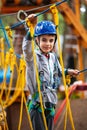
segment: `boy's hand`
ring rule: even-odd
[[[73,77],[77,76],[79,74],[79,70],[75,69],[68,69],[68,74]]]
[[[35,14],[31,14],[27,17],[32,24],[35,25],[37,24],[37,18]]]

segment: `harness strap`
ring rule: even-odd
[[[27,101],[27,106],[29,113],[32,109],[36,109],[40,112],[42,112],[40,103],[35,101],[37,100],[35,99],[37,99],[39,95],[37,91],[32,97],[32,100],[28,102]],[[51,103],[47,102],[46,102],[44,107],[44,111],[48,111],[48,113],[46,117],[47,118],[51,117],[49,116],[54,116],[55,114],[55,105]]]

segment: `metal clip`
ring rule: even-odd
[[[21,14],[23,14],[26,18],[28,16],[26,12],[23,10],[19,10],[17,14],[17,19],[22,22],[24,19],[21,19]]]

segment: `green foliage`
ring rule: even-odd
[[[59,30],[59,34],[63,35],[64,34],[65,24],[63,16],[59,13],[58,12],[59,21],[59,25],[58,26]],[[41,15],[38,17],[38,21],[46,20],[50,20],[53,21],[53,18],[51,13],[46,13],[48,14]]]
[[[63,17],[59,12],[59,32],[62,36],[64,34],[65,26],[65,22]]]
[[[2,23],[5,29],[6,26],[14,25],[13,24],[17,22],[17,20],[15,16],[14,17],[12,16],[4,16],[6,17],[1,17]],[[0,37],[4,37],[4,34],[2,28],[1,30],[2,26],[0,24]]]

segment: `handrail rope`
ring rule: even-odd
[[[36,16],[38,16],[47,12],[50,10],[50,6],[49,8],[37,14]],[[57,2],[55,3],[56,7],[57,6],[67,1],[68,0],[61,0],[63,1]],[[53,6],[55,4],[52,4],[50,5]]]
[[[23,95],[24,95],[23,98],[24,96],[24,101],[27,114],[29,123],[30,125],[31,130],[33,130],[32,121],[31,122],[30,112],[29,114],[28,109],[26,103],[27,102],[25,96],[24,92]]]
[[[9,99],[9,97],[11,90],[13,77],[13,70],[11,73],[10,82],[8,88],[8,90],[6,92],[6,98],[4,104],[6,103],[6,105]],[[6,89],[5,88],[5,90],[6,90]]]
[[[11,99],[8,100],[7,104],[4,105],[5,108],[11,105],[17,98],[21,93],[21,88],[20,91],[14,91],[14,93]],[[20,78],[20,74],[19,74],[16,86],[16,90],[20,85],[20,81],[19,83],[21,76]]]
[[[3,51],[0,51],[0,61],[1,59],[0,67],[1,69],[1,67],[4,68],[5,59],[4,54],[4,39],[2,38],[0,38],[0,49]]]
[[[57,125],[56,123],[55,129],[59,129],[59,128],[63,121],[65,114],[65,109],[62,113],[62,114],[59,120],[57,120]]]
[[[3,30],[6,41],[7,44],[9,49],[12,48],[13,48],[12,39],[12,32],[10,26],[6,26],[5,29],[2,23],[1,19],[0,18],[1,26],[3,26],[1,29]],[[16,53],[15,52],[16,57],[21,58],[21,55],[20,55]],[[7,32],[10,38],[10,43],[9,40],[7,36],[6,32]]]
[[[14,49],[13,48],[12,39],[13,38],[12,35],[12,28],[11,30],[10,26],[6,26],[5,29],[8,35],[8,36],[10,43],[10,48]],[[16,57],[21,58],[21,55],[17,54],[14,52],[16,56]]]
[[[6,77],[7,71],[8,69],[6,65],[6,68],[4,70],[4,80],[2,84],[2,88],[0,94],[0,100],[2,100],[2,98],[4,91],[6,87]]]
[[[12,86],[13,79],[14,73],[14,69],[16,60],[16,56],[13,54],[13,50],[9,50],[11,51],[10,54],[11,52],[10,57],[10,69],[11,75],[10,82],[8,87],[8,91],[7,91],[5,103],[7,103],[9,99],[10,94]]]
[[[17,98],[21,93],[21,90],[19,91],[14,92],[14,93],[11,99],[9,99],[8,103],[3,106],[6,108],[12,104]],[[18,85],[19,85],[19,84],[18,83]],[[18,86],[17,85],[17,87],[18,87]]]
[[[31,130],[33,130],[33,128],[30,115],[28,111],[28,109],[26,103],[27,102],[25,96],[24,92],[24,88],[26,83],[25,76],[25,70],[26,72],[25,66],[26,66],[24,61],[21,61],[24,63],[22,65],[24,66],[23,73],[22,78],[23,76],[23,84],[24,84],[22,88],[23,88],[23,92],[22,90],[23,94],[23,98],[26,110],[28,118],[28,121],[30,125]]]
[[[16,91],[21,85],[20,86],[21,82],[20,83],[21,79],[21,60],[25,61],[21,58],[20,60],[20,64],[19,67],[17,80],[15,90],[13,95],[11,99],[10,98],[7,104],[6,103],[4,107],[6,108],[7,107],[11,105],[16,99],[20,94],[21,92],[21,89],[19,89],[20,91]]]
[[[21,96],[21,100],[20,113],[19,122],[18,126],[18,130],[22,129],[21,128],[22,118],[23,113],[22,115],[23,109],[23,91],[22,89]]]
[[[64,120],[64,130],[66,130],[67,126],[67,116],[68,112],[67,109],[68,111],[67,105],[66,103],[66,107]]]
[[[22,89],[21,94],[21,101],[20,114],[19,122],[18,129],[19,130],[21,129],[22,117],[23,113],[22,115],[23,111],[23,97],[24,85],[25,85],[24,80],[24,67],[23,69],[24,65],[25,64],[22,64],[21,69],[21,91]]]
[[[67,101],[67,112],[69,108],[70,119],[73,130],[75,130],[74,124],[71,112],[69,99],[68,96],[68,89],[66,85],[66,83],[64,71],[64,67],[62,57],[62,53],[60,53],[60,62],[62,67],[63,77],[64,84],[65,88],[65,92]],[[61,40],[58,40],[58,44],[59,43],[61,43],[59,41]],[[59,39],[59,33],[58,35],[58,39]],[[58,31],[57,30],[57,32],[58,32]]]
[[[64,85],[65,87],[65,91],[67,102],[66,107],[68,112],[69,109],[70,119],[73,130],[75,130],[73,119],[71,113],[70,104],[68,96],[68,89],[66,83],[65,77],[63,63],[61,55],[62,57],[62,53],[60,53],[60,61],[62,68],[62,70],[63,74],[62,72]],[[59,35],[58,38],[59,39]],[[59,41],[60,40],[58,40],[58,41]]]
[[[12,39],[12,31],[10,27],[11,26],[6,26],[5,29],[7,33],[9,40],[10,44],[10,48],[13,48]]]
[[[82,73],[87,71],[87,68],[84,69],[79,71],[78,74]]]
[[[14,52],[14,54],[15,54],[17,58],[20,58],[18,59],[22,58],[21,55]],[[5,53],[8,52],[2,49],[0,49],[0,52],[3,52],[3,54],[7,54]],[[1,39],[1,38],[0,37],[0,39]]]
[[[12,59],[11,56],[12,51],[10,47],[8,54],[7,52],[6,55],[6,57],[4,69],[4,80],[2,84],[2,87],[0,95],[1,93],[0,98],[1,99],[2,98],[4,90],[6,90],[6,77],[7,79],[6,75],[8,70],[8,66],[9,66],[13,63],[10,63]],[[13,75],[10,80],[10,86],[11,84]],[[9,88],[8,91],[10,91]],[[10,73],[12,74],[11,71]],[[6,96],[8,95],[7,93]],[[12,66],[11,65],[11,67],[12,67]],[[6,98],[6,100],[7,100],[7,99]]]
[[[58,40],[58,49],[60,56],[60,63],[62,68],[60,69],[62,69],[62,73],[64,85],[65,87],[65,91],[67,102],[67,111],[69,107],[70,118],[71,120],[70,119],[72,126],[72,128],[75,130],[73,121],[71,113],[70,105],[68,95],[68,90],[66,86],[66,82],[65,78],[64,69],[63,61],[61,48],[60,45],[60,40],[58,28],[59,22],[58,15],[58,11],[55,4],[54,5],[50,7],[52,13],[54,17],[54,22],[57,28],[56,28]]]
[[[34,39],[32,39],[32,48],[33,58],[35,71],[36,75],[37,85],[39,95],[41,108],[42,110],[42,115],[44,123],[45,129],[48,130],[45,116],[44,111],[42,100],[42,96],[40,88],[40,82],[39,78],[38,69],[36,58],[36,55],[34,51]],[[30,26],[30,32],[32,38],[34,34],[34,29],[33,24],[28,20],[30,19],[26,18],[26,22],[28,26],[29,28]]]
[[[0,87],[2,88],[0,94],[0,102],[2,99],[3,94],[4,90],[4,86],[6,85],[4,85],[6,81],[6,77],[7,67],[7,65],[4,72],[4,82],[1,83]]]
[[[63,64],[62,57],[61,58],[62,54],[61,52],[60,55],[60,61],[61,65],[63,68],[62,69],[63,75],[63,79],[65,88],[65,92],[67,101],[67,112],[69,108],[70,119],[73,130],[75,130],[74,124],[71,112],[69,99],[68,98],[68,89],[66,83],[65,77]],[[59,33],[58,35],[58,40],[59,38]],[[58,42],[59,44],[59,39]]]
[[[2,89],[0,94],[0,100],[1,99],[4,91],[4,89],[7,90],[3,87],[6,86],[6,73],[7,73],[7,69],[9,64],[13,64],[14,62],[13,61],[11,62],[11,57],[10,57],[10,54],[11,52],[10,51],[11,51],[11,48],[9,49],[9,52],[6,53],[6,60],[5,60],[4,82],[0,86],[2,85]],[[9,89],[7,94],[8,96],[7,97],[9,97],[10,94],[10,90]],[[18,67],[16,62],[16,67],[18,72]],[[7,99],[6,99],[5,104],[7,104]],[[9,86],[11,87],[11,85],[12,83],[10,82],[10,85]],[[12,58],[12,60],[15,60]],[[14,56],[15,57],[15,55]],[[12,78],[10,80],[11,80]],[[10,60],[10,61],[9,61]],[[10,62],[10,63],[9,62]]]
[[[11,26],[10,28],[13,29],[18,26],[19,26],[24,23],[25,23],[25,20],[22,21],[17,23]],[[49,11],[51,9],[49,8],[37,14],[36,17],[41,15]],[[56,2],[55,5],[57,6],[67,1],[68,0],[63,0],[59,2]],[[48,5],[50,6],[54,5],[52,4]]]
[[[26,84],[25,75],[25,71],[26,69],[25,68],[26,64],[25,66],[25,61],[22,61],[22,65],[23,69],[22,67],[23,72],[21,73],[23,73],[22,76],[22,83],[23,81],[22,86],[22,95],[23,93],[22,97],[23,95],[23,99],[25,106],[28,118],[28,119],[30,126],[31,130],[33,130],[33,128],[31,120],[30,115],[28,111],[27,105],[26,104],[26,100],[24,92],[25,82]]]
[[[4,68],[6,69],[7,68],[9,64],[10,56],[9,56],[11,52],[10,53],[11,47],[9,51],[9,52],[6,53],[6,58],[5,56],[6,61],[5,59],[5,65],[2,66],[6,66]],[[2,90],[1,94],[2,93],[1,95],[3,95],[3,92],[5,88],[3,88],[3,84],[4,83],[0,84],[0,87],[2,84],[2,87],[1,92]],[[17,60],[14,58],[16,58],[14,54],[14,57],[12,61],[11,60],[11,64],[13,64],[15,59],[15,61]],[[16,61],[15,63],[15,65],[18,73],[18,68]],[[12,88],[8,88],[7,90],[9,91],[7,95],[6,96],[8,95],[9,97],[10,90],[8,90]],[[4,75],[5,77],[5,74]],[[11,85],[10,84],[10,86],[11,86]]]
[[[22,118],[23,113],[22,115],[23,109],[23,96],[25,95],[23,95],[25,83],[25,77],[24,79],[25,75],[25,72],[24,74],[25,70],[25,63],[22,59],[21,61],[21,91],[22,89],[21,94],[21,103],[20,116],[18,128],[18,130],[20,130],[21,126]]]
[[[47,4],[49,5],[45,5],[41,6],[31,9],[24,11],[27,12],[33,12],[42,8],[45,8],[51,6],[53,4]],[[3,14],[0,15],[0,17],[2,17],[11,16],[12,14],[12,16],[17,14],[17,12],[15,13]]]
[[[57,123],[57,121],[62,111],[64,111],[64,113],[63,113],[62,117],[60,118],[60,122],[58,122],[58,124],[57,124],[57,130],[59,127],[63,119],[63,117],[66,111],[62,109],[64,109],[65,105],[66,105],[66,99],[65,98],[60,107],[58,110],[57,114],[55,115],[55,117],[54,117],[54,124],[56,124]],[[72,94],[72,92],[76,90],[76,86],[74,86],[69,89],[69,92],[68,95],[70,97],[70,96]],[[64,125],[64,129],[66,129],[66,124]],[[64,123],[65,123],[65,120],[64,120]],[[65,117],[67,117],[67,115]],[[67,120],[67,118],[66,119]],[[65,119],[65,118],[64,118]]]
[[[65,106],[67,101],[66,98],[65,98],[62,103],[56,114],[54,118],[54,124],[56,124],[59,117],[64,108],[64,106]],[[76,90],[76,85],[75,85],[71,87],[70,87],[68,95],[69,98],[71,96],[72,92]]]
[[[23,105],[23,99],[26,107],[27,110],[27,108],[26,103],[26,99],[24,93],[25,79],[25,64],[23,60],[21,64],[22,65],[21,68],[21,77],[22,81],[21,84],[22,88],[22,92],[21,95],[22,93],[21,101],[21,105],[20,114],[20,118],[18,128],[18,130],[20,130],[21,126],[22,119]],[[29,113],[28,114],[28,110],[27,112],[28,116],[28,120],[30,125],[31,130],[33,130],[32,124]]]

